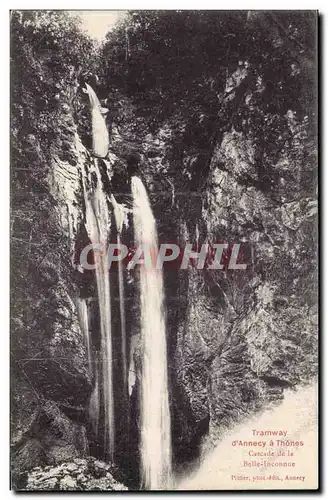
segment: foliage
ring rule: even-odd
[[[220,98],[225,91],[227,79],[241,64],[249,68],[247,83],[243,89],[242,98],[248,88],[257,91],[257,100],[262,102],[262,108],[283,114],[296,105],[303,113],[312,106],[309,98],[312,91],[315,41],[314,32],[315,18],[313,13],[302,12],[290,14],[269,12],[252,14],[244,11],[138,11],[130,12],[125,21],[107,35],[107,40],[103,48],[104,76],[110,84],[122,89],[136,101],[145,104],[154,113],[163,118],[175,113],[178,105],[187,115],[201,109],[216,115],[222,106]],[[265,93],[259,90],[259,80],[265,88]]]
[[[71,267],[67,237],[63,234],[54,208],[56,204],[49,187],[49,175],[54,154],[63,155],[65,143],[72,138],[72,124],[67,116],[67,109],[73,106],[78,76],[90,69],[94,48],[93,43],[81,30],[77,19],[62,11],[13,11],[11,15],[11,227],[11,277],[12,348],[15,353],[15,360],[42,352],[49,344],[61,296],[65,295],[63,287],[70,289]]]
[[[316,46],[315,31],[316,18],[314,13],[305,11],[294,12],[197,11],[132,11],[116,29],[108,33],[101,57],[103,83],[108,89],[112,108],[116,108],[120,100],[113,97],[122,94],[128,97],[134,108],[137,121],[139,116],[150,132],[154,133],[168,121],[172,131],[171,152],[166,152],[173,172],[178,170],[177,165],[182,163],[185,154],[191,155],[196,151],[201,154],[202,168],[190,172],[192,184],[197,190],[206,179],[215,146],[221,142],[224,133],[233,129],[244,134],[254,144],[257,175],[263,190],[270,189],[276,178],[273,172],[273,166],[286,149],[294,149],[294,135],[289,124],[290,112],[298,126],[303,126],[305,150],[310,151],[315,147],[316,117],[315,50]],[[140,126],[137,135],[143,134]]]

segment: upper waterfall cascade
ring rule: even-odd
[[[103,158],[107,157],[109,146],[109,136],[108,131],[104,117],[105,111],[108,111],[102,108],[98,98],[96,94],[90,85],[86,84],[86,87],[90,102],[91,108],[92,134],[92,143],[93,153],[96,157]]]

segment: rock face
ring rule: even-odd
[[[90,457],[83,459],[76,459],[70,462],[65,462],[61,463],[55,467],[37,467],[30,471],[24,478],[26,484],[22,483],[18,491],[84,491],[126,491],[129,489],[113,477],[117,477],[118,471],[110,465]]]
[[[202,210],[196,217],[199,225],[210,242],[224,241],[246,243],[243,258],[248,270],[199,272],[192,268],[188,274],[188,305],[185,317],[178,331],[176,357],[177,378],[187,394],[191,409],[197,421],[210,417],[210,436],[214,441],[225,428],[273,401],[283,398],[284,389],[308,382],[316,373],[316,343],[317,313],[314,286],[316,278],[313,240],[317,203],[311,186],[300,196],[303,188],[298,179],[307,166],[289,162],[289,171],[285,159],[278,159],[274,168],[279,181],[266,191],[248,181],[254,175],[249,142],[239,134],[233,133],[225,135],[213,154],[207,192],[201,198]],[[184,240],[196,242],[196,229]],[[292,185],[297,186],[295,197]],[[284,180],[293,176],[293,182]]]
[[[21,432],[20,436],[16,435],[13,436],[13,452],[12,456],[13,464],[12,471],[14,479],[22,473],[32,468],[37,464],[54,464],[77,457],[86,455],[88,449],[88,445],[85,428],[69,419],[54,403],[49,401],[44,403],[38,411],[33,414],[31,420],[26,424],[25,433]]]
[[[242,244],[242,260],[247,266],[246,270],[199,270],[191,266],[185,271],[172,268],[165,271],[167,318],[170,349],[169,362],[172,391],[173,444],[176,461],[192,460],[199,454],[203,437],[208,433],[208,445],[215,443],[227,428],[259,410],[283,399],[285,389],[308,383],[316,375],[317,365],[316,339],[317,331],[315,230],[317,205],[314,182],[304,183],[310,167],[302,157],[298,137],[305,123],[296,125],[288,113],[286,117],[295,138],[289,151],[278,154],[269,174],[273,178],[269,185],[259,181],[254,165],[255,148],[246,136],[233,130],[225,134],[212,150],[205,188],[195,190],[192,179],[195,157],[193,148],[184,151],[185,178],[181,181],[177,173],[179,167],[177,158],[172,158],[172,150],[182,146],[167,123],[155,134],[148,134],[139,150],[141,158],[146,157],[141,168],[152,198],[161,242],[177,240],[180,245],[224,242]]]
[[[80,180],[77,164],[78,150],[72,98],[76,89],[77,72],[67,60],[58,72],[48,65],[54,63],[54,58],[38,44],[33,47],[29,17],[17,12],[12,17],[13,66],[12,151],[12,280],[12,306],[11,347],[13,352],[11,370],[12,420],[12,484],[15,489],[20,474],[38,465],[50,465],[87,454],[89,446],[87,440],[85,410],[92,388],[88,365],[87,353],[78,319],[74,298],[77,292],[72,263],[72,240],[82,214],[77,187]],[[45,28],[41,15],[38,21],[33,19],[36,38]],[[24,78],[20,72],[21,63],[28,68]],[[59,28],[62,22],[59,15],[52,22]]]

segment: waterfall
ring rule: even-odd
[[[99,371],[99,366],[98,357],[96,353],[95,363],[94,378],[94,385],[92,393],[90,398],[88,412],[89,418],[94,432],[97,437],[98,435],[99,426],[100,406]]]
[[[91,341],[89,328],[88,309],[87,303],[86,299],[81,298],[77,298],[75,302],[80,326],[84,338],[86,349],[87,349],[88,367],[90,375],[92,375],[92,356]]]
[[[153,267],[146,269],[144,265],[140,265],[141,330],[141,367],[141,391],[140,418],[141,464],[142,486],[148,490],[154,490],[169,489],[171,480],[171,435],[168,391],[167,354],[164,311],[164,292],[162,271]],[[158,244],[156,224],[145,188],[141,180],[137,177],[132,177],[133,213],[135,240],[137,246],[144,244],[149,245],[153,252],[158,250]]]
[[[105,458],[113,462],[114,454],[114,438],[115,434],[114,421],[113,373],[112,350],[111,311],[110,287],[107,256],[106,252],[95,250],[94,255],[95,270],[97,287],[100,319],[101,348],[100,361],[103,394],[104,416],[104,432],[103,441]],[[86,226],[89,237],[92,243],[102,243],[107,246],[110,234],[110,225],[109,214],[106,194],[102,182],[98,164],[98,160],[94,160],[94,168],[89,171],[89,177],[85,174],[82,175],[82,179],[86,212]],[[91,195],[88,194],[87,183],[92,186],[96,184],[94,187],[89,189]]]
[[[123,270],[123,263],[120,259],[118,262],[119,296],[120,317],[121,335],[122,365],[123,376],[124,397],[128,399],[128,386],[127,363],[126,331],[125,303],[124,277]],[[113,206],[117,232],[117,245],[121,245],[121,233],[123,228],[124,220],[125,216],[124,215],[123,206],[117,203],[115,197],[111,194],[111,201]]]
[[[92,142],[93,154],[97,157],[101,158],[105,158],[107,155],[109,147],[109,136],[105,120],[103,115],[109,111],[105,108],[102,108],[98,98],[96,94],[90,85],[86,84],[86,91],[89,97],[91,108],[92,134]]]
[[[123,377],[124,391],[127,391],[127,360],[126,337],[126,330],[125,307],[125,294],[124,285],[123,264],[121,260],[118,263],[119,287],[119,296],[120,310],[121,332],[122,358],[123,362]],[[121,243],[120,235],[118,232],[117,239],[117,244],[120,245]]]
[[[93,361],[92,343],[91,334],[89,326],[88,299],[82,298],[77,298],[75,302],[80,326],[84,339],[87,350],[88,368],[89,373],[93,380],[93,390],[90,398],[88,411],[89,419],[95,434],[98,435],[99,417],[100,406],[99,383],[97,353],[96,355],[95,361]]]

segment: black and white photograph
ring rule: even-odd
[[[74,491],[85,492],[315,490],[319,489],[318,412],[318,12],[314,10],[10,10],[10,28],[10,488],[15,491]]]

